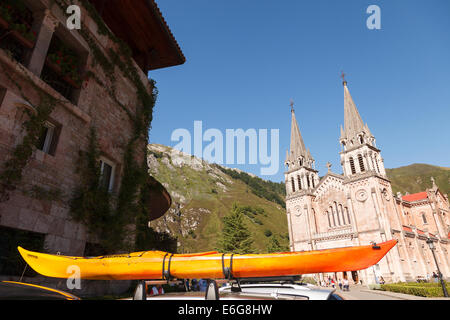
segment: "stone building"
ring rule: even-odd
[[[185,58],[154,0],[129,0],[119,1],[85,0],[70,1],[60,0],[24,0],[20,1],[3,1],[0,5],[0,174],[0,276],[4,270],[5,251],[16,249],[7,247],[6,235],[11,239],[34,239],[42,242],[47,252],[75,255],[89,254],[88,244],[96,240],[89,237],[85,225],[71,220],[69,204],[73,191],[83,183],[78,169],[81,153],[88,151],[91,130],[95,128],[100,154],[101,185],[113,195],[119,194],[124,173],[127,147],[134,146],[133,159],[138,164],[146,162],[147,132],[141,131],[134,144],[130,143],[136,133],[140,115],[146,112],[141,101],[143,95],[151,96],[154,88],[147,74],[151,70],[184,64]],[[81,10],[81,29],[70,29],[66,26],[70,14],[65,11],[69,4],[78,5]],[[152,214],[157,216],[170,206],[170,196],[160,187],[160,192],[151,199],[161,199]],[[25,157],[28,140],[34,133],[38,138],[29,157]],[[151,122],[151,112],[143,122]],[[37,129],[29,124],[44,124]],[[20,173],[19,179],[10,173]]]
[[[327,163],[328,173],[321,179],[314,167],[314,161],[302,138],[293,108],[292,112],[290,152],[286,156],[287,171],[285,175],[286,191],[286,205],[291,251],[312,250],[363,245],[397,239],[398,243],[379,263],[368,269],[359,271],[345,270],[341,273],[327,276],[338,278],[347,277],[356,281],[362,280],[364,284],[376,283],[382,278],[387,282],[412,281],[429,276],[436,270],[434,259],[426,240],[430,239],[434,242],[436,257],[441,271],[446,278],[450,277],[449,250],[450,232],[450,212],[448,196],[442,193],[433,181],[431,188],[421,193],[406,195],[397,194],[393,196],[391,185],[386,173],[381,153],[369,128],[363,121],[350,94],[346,81],[344,81],[344,124],[339,141],[342,147],[340,154],[343,175],[331,172],[331,165]]]

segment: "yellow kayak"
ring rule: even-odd
[[[389,250],[396,245],[397,240],[392,240],[375,245],[360,246],[310,251],[261,254],[248,254],[244,255],[232,254],[223,254],[216,252],[209,252],[190,254],[172,254],[160,251],[148,251],[97,257],[77,257],[47,254],[34,252],[18,247],[19,252],[29,266],[39,273],[45,276],[59,278],[73,277],[75,271],[81,279],[102,280],[133,280],[206,278],[212,279],[261,277],[289,276],[313,273],[351,271],[365,269],[375,264],[384,257]]]

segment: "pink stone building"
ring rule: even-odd
[[[365,245],[397,239],[398,243],[378,264],[365,270],[345,270],[336,274],[316,275],[320,279],[327,276],[338,278],[346,277],[365,284],[372,284],[383,280],[387,282],[410,281],[430,277],[437,269],[430,249],[426,241],[430,238],[434,243],[437,262],[444,277],[450,278],[450,258],[449,254],[450,230],[450,212],[448,196],[442,193],[432,179],[431,188],[423,192],[409,195],[393,195],[391,185],[386,173],[380,149],[376,145],[374,136],[362,119],[350,94],[346,81],[344,81],[344,126],[341,130],[340,143],[342,147],[340,154],[343,174],[332,173],[330,163],[325,177],[319,178],[318,171],[314,169],[314,160],[309,150],[305,146],[292,108],[292,116],[290,152],[287,153],[285,164],[288,168],[285,173],[287,218],[289,227],[290,247],[292,251],[310,250]]]
[[[150,70],[183,64],[185,60],[183,54],[156,4],[153,0],[129,0],[119,1],[83,0],[69,1],[81,8],[81,29],[68,29],[67,24],[68,15],[65,10],[70,2],[61,0],[23,0],[24,7],[14,7],[9,14],[3,0],[0,14],[0,173],[4,172],[6,160],[14,159],[14,149],[22,143],[28,131],[22,126],[31,118],[30,114],[37,114],[36,106],[42,106],[43,97],[50,97],[56,101],[51,112],[47,118],[39,140],[22,171],[22,177],[11,186],[0,180],[0,227],[1,257],[7,251],[17,250],[9,247],[21,236],[42,240],[47,252],[71,255],[89,255],[88,244],[95,242],[95,237],[87,234],[86,226],[71,219],[69,211],[69,202],[74,191],[81,183],[81,177],[77,169],[80,153],[88,150],[90,131],[93,127],[97,134],[100,152],[102,185],[114,196],[119,192],[124,171],[124,157],[127,144],[135,133],[134,121],[142,106],[136,82],[142,83],[147,93],[151,94],[153,86],[147,75]],[[145,163],[148,135],[145,131],[134,144],[136,151],[133,155],[137,163]],[[129,62],[134,71],[122,70],[120,61]],[[130,48],[130,61],[123,54],[123,42]],[[15,32],[15,24],[24,25],[22,33]],[[76,59],[77,63],[64,70],[70,59]],[[0,276],[4,270],[4,260],[0,260]],[[170,203],[170,196],[164,194],[162,200]],[[105,56],[109,61],[101,60]]]

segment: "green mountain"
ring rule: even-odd
[[[386,169],[387,175],[391,182],[394,194],[400,192],[404,194],[409,191],[410,194],[424,191],[432,186],[431,177],[433,177],[440,190],[445,194],[450,194],[450,168],[445,167],[441,167],[425,164],[413,164],[410,165],[392,169]]]
[[[230,213],[234,202],[245,208],[245,222],[252,235],[254,249],[258,252],[267,252],[274,241],[279,241],[282,246],[287,247],[289,240],[284,198],[285,187],[283,183],[274,183],[236,169],[230,169],[214,164],[210,164],[195,157],[184,154],[169,147],[156,144],[148,145],[149,154],[148,158],[150,174],[162,183],[171,195],[173,203],[168,212],[162,217],[149,223],[151,227],[158,232],[167,232],[178,240],[178,252],[197,252],[214,250],[223,225],[222,218]]]

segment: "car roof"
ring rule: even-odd
[[[79,298],[69,293],[59,290],[38,285],[28,283],[9,281],[2,281],[0,284],[0,300],[79,300]]]
[[[258,283],[253,284],[241,284],[240,286],[243,292],[253,293],[257,293],[269,295],[279,295],[277,296],[284,295],[301,296],[306,297],[310,300],[327,300],[331,294],[336,290],[332,289],[324,289],[311,285],[304,285],[284,283],[275,284],[273,283],[263,283],[265,284]],[[231,286],[220,287],[219,290],[221,292],[227,292],[231,291]]]

